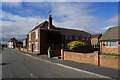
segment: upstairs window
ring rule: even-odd
[[[31,34],[29,34],[29,42],[31,39]]]
[[[38,39],[38,31],[36,31],[35,34],[35,39]]]
[[[75,36],[75,40],[78,40],[78,36]]]
[[[70,35],[66,35],[65,38],[67,40],[72,40],[72,36]]]
[[[81,36],[81,40],[85,40],[85,36]]]

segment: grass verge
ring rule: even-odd
[[[120,56],[120,55],[108,54],[99,54],[101,55],[112,56]]]

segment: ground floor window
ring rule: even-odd
[[[29,43],[29,50],[31,50],[31,43]]]
[[[38,51],[38,42],[35,42],[35,51]]]
[[[109,47],[112,48],[117,48],[117,41],[106,41],[106,47],[109,48]]]

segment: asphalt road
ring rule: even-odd
[[[40,60],[34,58],[26,55],[24,54],[19,53],[13,50],[6,48],[3,50],[2,57],[2,77],[5,78],[100,78],[100,77],[96,75],[97,76],[88,73],[88,74],[83,72],[72,69],[66,67],[53,64]]]

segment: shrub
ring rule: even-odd
[[[97,45],[100,46],[100,42],[98,42]]]
[[[87,47],[87,44],[85,42],[77,41],[70,41],[72,42],[68,43],[67,48],[70,50],[76,50],[80,48]]]

